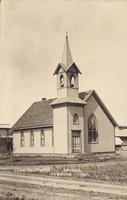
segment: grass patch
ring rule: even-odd
[[[96,164],[90,165],[84,166],[86,165],[57,165],[51,166],[47,168],[39,167],[41,168],[31,168],[15,170],[18,172],[37,174],[49,176],[66,177],[71,177],[85,179],[92,179],[105,181],[114,182],[127,183],[127,168],[126,163],[115,163],[111,164],[105,165]]]

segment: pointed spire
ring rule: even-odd
[[[71,63],[72,65],[73,61],[71,53],[69,44],[68,39],[68,34],[66,31],[66,39],[64,49],[61,63],[65,65],[65,67],[68,67]]]

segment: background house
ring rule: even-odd
[[[12,146],[13,139],[12,134],[10,127],[10,125],[8,124],[0,124],[0,153],[11,153],[12,149],[13,144]]]
[[[127,150],[127,127],[125,126],[119,126],[115,131],[115,135],[116,149]]]

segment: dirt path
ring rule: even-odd
[[[0,172],[0,180],[3,181],[18,183],[23,183],[28,184],[37,185],[45,187],[61,188],[66,189],[81,191],[89,191],[103,193],[118,195],[122,195],[127,196],[127,186],[125,185],[119,185],[109,184],[102,182],[101,183],[89,182],[74,180],[69,180],[58,178],[52,177],[54,178],[41,177],[29,175],[25,175],[13,173],[8,172],[4,173],[5,172]]]

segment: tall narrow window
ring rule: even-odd
[[[88,120],[88,142],[91,143],[97,143],[98,141],[98,132],[97,128],[98,130],[97,120],[94,114],[91,114]]]
[[[52,128],[52,146],[54,146],[54,130]]]
[[[41,133],[40,139],[40,143],[41,147],[44,147],[45,145],[45,134],[43,129],[42,128],[40,135]]]
[[[75,76],[73,74],[70,79],[70,86],[74,88],[75,86]]]
[[[60,77],[60,87],[64,87],[64,76],[62,74]]]
[[[30,147],[34,147],[34,135],[33,131],[31,131],[30,136]]]
[[[21,132],[20,139],[20,146],[23,147],[25,146],[25,141],[24,134],[25,133]]]
[[[73,123],[74,125],[78,125],[79,123],[79,118],[76,112],[73,116]]]
[[[72,131],[72,152],[75,153],[81,152],[81,144],[80,131]]]

